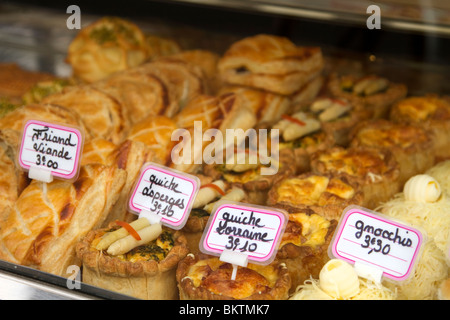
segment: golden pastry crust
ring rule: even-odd
[[[168,91],[164,83],[158,78],[150,74],[146,74],[134,68],[125,71],[114,73],[103,80],[93,83],[92,86],[116,99],[123,109],[128,122],[134,124],[147,117],[153,115],[164,115],[169,105]]]
[[[81,30],[70,44],[66,60],[72,66],[74,76],[84,82],[91,83],[105,78],[113,73],[140,65],[146,60],[148,55],[145,36],[140,28],[135,24],[127,20],[115,17],[103,17]]]
[[[8,147],[2,145],[2,141],[0,139],[0,228],[2,228],[3,222],[7,217],[7,214],[17,199],[21,191],[20,182],[20,176],[15,164],[15,159],[9,156]]]
[[[9,144],[19,149],[20,142],[22,137],[22,131],[26,122],[29,120],[38,120],[53,123],[77,127],[83,132],[85,141],[91,138],[84,123],[79,114],[75,111],[65,107],[45,103],[43,104],[34,104],[24,105],[17,108],[10,112],[0,119],[0,130],[2,138]]]
[[[333,97],[345,99],[356,105],[360,105],[371,112],[371,118],[383,118],[389,115],[390,107],[398,101],[406,97],[407,93],[407,88],[404,84],[394,83],[385,78],[375,75],[361,76],[351,75],[339,76],[333,73],[328,84],[328,88]],[[370,80],[371,84],[367,86],[360,86],[363,82]]]
[[[129,140],[143,143],[153,152],[154,156],[153,161],[164,165],[168,163],[170,159],[172,147],[173,147],[174,143],[171,139],[172,134],[177,128],[175,121],[168,117],[164,116],[151,116],[142,120],[131,127],[126,139]]]
[[[83,149],[80,164],[81,166],[92,163],[98,163],[106,165],[112,164],[111,154],[117,149],[117,145],[109,140],[102,138],[94,138],[89,141],[83,145]]]
[[[268,196],[267,205],[284,209],[289,212],[295,212],[299,210],[308,210],[328,219],[339,219],[344,209],[350,205],[363,205],[364,196],[357,183],[352,178],[345,174],[315,174],[310,172],[295,176],[286,178],[277,182],[269,191]]]
[[[321,73],[324,64],[321,49],[317,47],[298,47],[287,38],[271,35],[261,34],[254,36],[245,38],[232,44],[222,57],[218,64],[219,71],[224,82],[237,85],[242,85],[261,89],[286,95],[291,95],[302,87],[311,80]]]
[[[284,300],[288,298],[288,292],[291,282],[290,277],[285,266],[275,261],[266,266],[261,266],[250,264],[245,268],[239,266],[238,268],[235,280],[231,280],[232,268],[231,264],[220,261],[219,258],[199,253],[201,254],[194,255],[190,254],[179,263],[176,274],[181,300]]]
[[[136,219],[137,215],[128,211],[128,202],[131,191],[140,174],[142,168],[146,163],[158,161],[153,150],[142,142],[126,140],[118,146],[112,152],[107,159],[107,163],[113,164],[119,168],[126,171],[127,175],[125,183],[117,201],[111,210],[102,226],[106,226],[111,222],[118,220],[121,221],[130,222]]]
[[[409,97],[402,100],[395,104],[392,108],[389,118],[391,121],[399,123],[413,123],[424,127],[432,131],[433,135],[433,152],[437,159],[437,161],[449,158],[450,156],[450,152],[448,146],[450,142],[450,99],[431,94],[430,95]]]
[[[413,176],[424,172],[434,165],[435,157],[432,151],[433,142],[432,135],[430,131],[416,124],[396,123],[382,119],[367,121],[354,128],[352,135],[351,147],[368,147],[388,150],[393,153],[399,165],[400,173],[399,179],[402,185],[408,179]]]
[[[75,244],[93,228],[99,227],[106,218],[111,208],[116,201],[124,184],[126,175],[124,171],[113,166],[106,166],[98,164],[94,164],[81,167],[78,179],[73,183],[61,180],[55,180],[50,183],[45,183],[34,180],[22,192],[12,208],[0,232],[0,254],[4,260],[36,268],[40,270],[61,276],[66,278],[69,265],[79,265],[75,252]]]
[[[155,77],[163,84],[167,93],[168,103],[164,115],[172,117],[185,107],[188,102],[195,97],[206,92],[205,81],[205,77],[200,67],[189,63],[179,59],[173,59],[169,57],[165,57],[144,64],[138,67],[139,72]]]
[[[277,254],[277,259],[286,265],[292,280],[290,289],[290,293],[294,292],[298,285],[302,284],[311,277],[318,278],[321,269],[329,259],[328,252],[328,248],[330,244],[335,230],[337,226],[337,221],[327,219],[306,209],[307,210],[299,210],[294,213],[289,213],[289,220],[282,238]]]
[[[291,105],[291,101],[288,97],[276,94],[268,91],[240,86],[232,86],[228,85],[221,88],[220,91],[221,94],[228,93],[234,93],[241,96],[244,105],[251,110],[256,115],[257,126],[263,124],[267,125],[275,122],[279,120],[283,114],[287,113]]]
[[[37,83],[41,81],[47,81],[54,80],[56,77],[50,74],[25,70],[15,63],[0,63],[0,98],[6,98],[14,104],[22,104],[22,96]]]
[[[145,37],[145,42],[147,50],[147,59],[152,60],[157,58],[171,55],[176,54],[182,51],[180,46],[174,39],[152,34],[146,34]]]
[[[400,191],[401,186],[399,178],[400,174],[399,164],[392,153],[387,150],[383,150],[371,148],[349,148],[335,147],[325,151],[320,151],[312,155],[311,164],[311,171],[317,173],[323,174],[328,173],[344,173],[350,175],[360,185],[364,195],[364,206],[372,210],[382,202],[387,201],[395,194]]]
[[[105,252],[97,250],[92,244],[97,239],[107,231],[114,229],[114,223],[111,223],[108,228],[97,229],[90,232],[76,245],[76,251],[78,258],[82,261],[83,271],[83,282],[127,295],[141,299],[152,300],[173,300],[178,298],[178,294],[175,274],[178,263],[188,254],[185,238],[181,232],[166,231],[172,234],[173,240],[173,245],[167,253],[164,253],[159,262],[153,258],[147,260],[139,259],[135,261],[122,258],[116,256],[112,256]]]
[[[328,132],[323,130],[319,130],[319,131],[308,134],[297,139],[289,142],[280,141],[280,154],[294,152],[295,166],[295,173],[298,174],[310,171],[311,167],[310,163],[312,154],[319,151],[326,150],[336,145],[335,140],[333,135]]]
[[[205,93],[208,94],[215,95],[222,84],[218,75],[218,71],[217,67],[220,56],[212,51],[196,49],[197,50],[186,50],[170,55],[170,59],[178,59],[185,62],[195,66],[199,67],[203,74],[205,79],[205,86],[206,84]]]
[[[42,102],[61,106],[74,111],[79,115],[85,125],[89,135],[94,138],[98,137],[110,140],[114,143],[119,143],[123,138],[123,134],[129,126],[128,121],[123,113],[121,105],[112,97],[98,90],[91,86],[84,85],[74,86],[65,87],[62,92],[45,97]]]

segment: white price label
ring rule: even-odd
[[[411,272],[423,241],[423,234],[418,230],[389,219],[379,214],[376,214],[363,208],[356,207],[349,209],[344,213],[339,226],[335,233],[332,245],[330,248],[333,256],[347,261],[351,263],[359,262],[374,267],[383,271],[383,275],[394,280],[399,281],[405,280],[409,276]]]
[[[129,202],[129,209],[135,213],[139,213],[143,210],[161,216],[161,222],[172,227],[174,229],[181,229],[184,225],[188,217],[200,184],[198,178],[172,169],[153,164],[145,165],[137,182]]]
[[[281,211],[270,210],[260,207],[226,203],[219,205],[208,221],[208,225],[202,237],[200,245],[200,249],[205,253],[220,255],[224,250],[242,253],[248,256],[248,260],[262,264],[270,263],[273,259],[277,251],[279,242],[283,233],[288,220],[287,214]]]
[[[79,162],[82,146],[82,135],[80,131],[74,128],[43,122],[34,120],[30,120],[26,124],[24,128],[21,146],[19,153],[19,162],[21,167],[25,169],[35,168],[42,170],[50,171],[53,176],[66,179],[73,179],[78,173]]]

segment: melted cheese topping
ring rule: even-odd
[[[354,196],[355,192],[354,188],[341,180],[336,178],[332,178],[330,179],[324,176],[316,175],[312,175],[305,178],[297,178],[287,179],[282,182],[277,189],[278,201],[282,202],[283,201],[308,205],[326,205],[328,199],[322,195],[325,193],[330,193],[344,199],[349,199]]]
[[[208,258],[210,259],[199,260],[189,268],[186,278],[191,279],[194,287],[204,287],[214,294],[226,295],[238,299],[242,299],[273,287],[278,279],[278,275],[276,269],[271,265],[265,266],[253,264],[248,264],[247,268],[238,267],[235,281],[231,280],[232,266],[229,264],[221,261],[217,258]]]
[[[384,156],[380,153],[370,152],[368,150],[350,149],[343,149],[332,153],[324,153],[320,155],[319,159],[325,166],[326,171],[334,171],[346,173],[353,176],[365,177],[370,173],[378,175],[381,175],[387,172],[388,168],[384,160]]]
[[[298,246],[307,246],[314,247],[319,246],[325,243],[327,233],[330,226],[330,221],[323,217],[317,214],[308,215],[303,213],[293,213],[289,215],[289,220],[300,225],[301,225],[301,235],[294,232],[289,232],[288,228],[283,235],[280,245],[280,248],[288,243],[291,243]]]
[[[423,121],[432,118],[439,108],[445,105],[448,109],[448,104],[444,101],[438,98],[434,97],[410,97],[399,102],[396,107],[401,114],[405,116],[411,120],[418,121]]]
[[[362,145],[377,147],[384,147],[397,146],[403,148],[409,148],[410,146],[425,142],[428,139],[425,131],[420,128],[409,126],[400,126],[396,126],[376,128],[365,128],[358,132],[357,138]]]

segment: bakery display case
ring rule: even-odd
[[[450,5],[446,0],[422,1],[391,0],[371,1],[329,0],[154,0],[111,1],[103,3],[82,0],[72,3],[48,0],[39,2],[10,0],[0,4],[0,214],[0,300],[100,300],[257,299],[305,300],[314,299],[448,299],[450,219],[438,215],[447,208],[447,178],[450,136]],[[358,279],[350,265],[330,257],[331,244],[343,212],[347,206],[360,206],[400,220],[427,233],[415,269],[421,290],[411,290],[418,282],[397,284],[389,281],[376,288]],[[234,269],[199,251],[198,244],[219,199],[282,210],[289,218],[274,261],[271,265]],[[202,123],[202,135],[209,130],[258,129],[279,130],[277,174],[261,175],[262,165],[231,167],[202,162],[175,163],[173,133],[179,129],[195,134],[195,123]],[[145,163],[152,162],[194,178],[200,186],[189,217],[181,230],[154,230],[129,210],[129,197]],[[79,129],[83,134],[77,176],[73,179],[52,179],[49,183],[30,178],[21,162],[22,128],[27,118],[51,122]],[[115,254],[106,254],[112,244],[102,247],[101,239],[111,234],[139,238],[143,229],[151,233],[152,243]],[[330,289],[333,277],[350,279],[347,287],[339,280],[339,294]],[[236,277],[234,291],[224,284],[229,276]],[[192,149],[203,157],[206,144]],[[422,203],[415,208],[410,201]],[[233,157],[240,157],[236,147]]]

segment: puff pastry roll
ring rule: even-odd
[[[388,200],[401,190],[399,164],[391,151],[367,147],[361,147],[345,148],[336,146],[330,149],[314,153],[311,157],[311,171],[315,173],[344,173],[349,175],[360,185],[364,195],[364,199],[363,206],[370,209],[374,209],[383,202]]]
[[[12,208],[0,231],[0,255],[2,259],[15,263],[31,267],[63,277],[67,277],[68,265],[80,265],[75,254],[75,247],[79,240],[92,229],[100,226],[106,218],[112,206],[117,200],[126,178],[126,172],[114,166],[106,166],[98,164],[93,164],[81,167],[78,180],[72,183],[64,180],[55,180],[49,184],[34,180],[22,192]]]
[[[179,44],[174,39],[157,35],[151,34],[145,34],[145,41],[147,52],[147,60],[153,60],[157,58],[172,55],[178,53],[182,50]]]
[[[116,220],[128,222],[135,220],[138,216],[128,211],[128,203],[129,197],[135,183],[139,177],[141,169],[145,163],[159,161],[155,157],[155,152],[143,142],[128,140],[124,140],[109,156],[107,162],[115,165],[120,169],[125,170],[127,174],[126,180],[123,188],[116,203],[110,211],[103,225],[103,227]]]
[[[218,66],[220,74],[224,82],[236,85],[241,85],[248,86],[274,92],[279,94],[290,95],[294,93],[320,74],[324,66],[321,49],[317,47],[299,47],[286,38],[273,35],[260,34],[255,36],[248,37],[233,43],[220,59]]]
[[[124,114],[131,125],[151,115],[163,115],[169,107],[169,102],[167,89],[160,79],[152,75],[141,72],[137,69],[132,69],[115,73],[103,80],[92,84],[93,87],[109,95],[119,102],[122,108]]]
[[[116,17],[103,17],[81,30],[70,44],[66,60],[72,67],[74,76],[83,82],[90,83],[100,80],[116,72],[137,66],[143,63],[148,57],[147,47],[144,34],[140,28],[135,24],[127,20]]]
[[[369,147],[389,150],[394,156],[399,164],[400,174],[399,180],[402,186],[410,177],[424,172],[433,166],[435,162],[435,156],[433,150],[433,137],[430,131],[416,124],[396,123],[382,119],[363,122],[354,129],[350,146],[355,147]]]
[[[266,126],[280,120],[282,115],[288,112],[291,106],[291,101],[288,97],[267,91],[240,86],[225,86],[220,89],[220,94],[233,93],[242,97],[243,104],[248,108],[253,111],[256,117],[256,126]]]
[[[60,93],[53,94],[43,99],[43,103],[55,104],[77,112],[84,123],[90,136],[94,138],[104,138],[110,140],[114,143],[119,143],[123,138],[124,132],[129,126],[128,122],[123,113],[121,105],[115,99],[91,86],[85,85],[67,87]]]
[[[154,153],[154,162],[156,162],[164,165],[170,162],[171,153],[174,143],[171,138],[173,133],[177,128],[175,121],[168,117],[164,116],[151,116],[142,120],[131,127],[126,139],[129,140],[143,143]]]
[[[197,50],[185,50],[168,56],[168,58],[173,59],[180,60],[192,65],[199,67],[203,74],[205,81],[205,93],[213,95],[216,94],[221,85],[220,77],[218,75],[218,68],[217,68],[220,57],[217,53],[211,51],[205,50],[195,49]]]
[[[164,114],[171,117],[180,111],[191,99],[200,94],[206,93],[204,76],[201,69],[197,66],[188,63],[179,59],[171,59],[170,56],[146,63],[139,67],[139,71],[157,78],[165,86],[169,103],[169,105]]]
[[[22,189],[20,181],[22,177],[25,179],[25,176],[21,175],[19,170],[16,168],[15,159],[15,153],[8,146],[4,146],[0,139],[0,229],[4,226],[2,222],[6,217],[8,210],[13,206],[19,195]]]
[[[112,153],[116,150],[118,146],[109,140],[101,138],[94,138],[84,144],[80,164],[81,166],[94,163],[98,163],[106,165],[109,165],[113,163],[112,159]]]
[[[328,84],[328,89],[333,97],[344,99],[356,105],[361,105],[371,112],[371,118],[384,118],[388,116],[390,108],[394,103],[406,97],[407,93],[407,89],[406,85],[399,83],[395,83],[384,77],[373,75],[357,76],[359,75],[349,75],[339,76],[333,73]]]
[[[424,127],[432,131],[433,137],[433,152],[436,157],[436,161],[450,158],[450,151],[448,147],[450,140],[450,99],[430,94],[431,95],[409,97],[399,101],[392,107],[389,119],[392,121],[399,123],[413,123]]]
[[[43,103],[39,104],[34,104],[24,105],[17,108],[10,112],[0,119],[0,130],[2,138],[12,146],[18,149],[21,139],[22,131],[26,122],[29,120],[36,120],[78,127],[84,134],[85,140],[89,140],[90,136],[85,124],[78,113],[68,108],[56,105]]]

